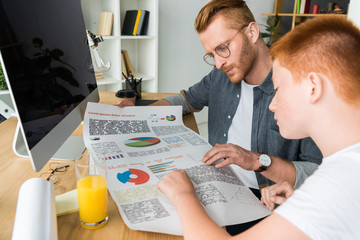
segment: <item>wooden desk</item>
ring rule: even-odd
[[[22,184],[27,180],[34,177],[39,177],[41,173],[47,171],[49,162],[40,172],[33,172],[29,159],[17,157],[12,150],[12,142],[17,122],[17,118],[13,117],[0,124],[0,185],[0,211],[1,215],[0,220],[0,239],[11,239],[19,190]],[[149,240],[153,239],[160,240],[174,240],[183,239],[183,237],[157,233],[130,230],[124,223],[114,202],[109,195],[109,221],[105,227],[97,230],[86,230],[80,226],[78,212],[73,213],[57,217],[58,233],[59,239],[75,239],[79,240],[84,239],[88,240],[93,239],[99,240],[104,239],[125,239],[123,240],[134,239],[139,240],[144,239]],[[56,195],[75,189],[75,184],[74,161],[69,161],[70,166],[68,171],[59,175],[60,182],[55,185],[55,191]],[[100,97],[100,103],[117,104],[117,100],[114,93],[106,92],[101,92]],[[184,116],[184,124],[198,133],[196,122],[193,114]],[[171,94],[162,93],[143,93],[143,99],[158,99]],[[73,135],[82,135],[82,126],[74,131]],[[41,221],[41,219],[34,219],[34,221]]]

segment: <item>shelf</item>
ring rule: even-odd
[[[103,36],[104,42],[99,45],[99,50],[104,57],[107,57],[111,63],[111,67],[108,72],[104,73],[103,78],[97,80],[100,91],[116,91],[121,88],[125,81],[122,78],[121,67],[122,63],[121,54],[121,50],[126,50],[128,54],[137,79],[143,77],[143,90],[150,92],[157,92],[158,88],[158,10],[159,0],[81,0],[86,28],[96,34],[97,28],[98,14],[103,11],[114,13],[114,19],[112,32],[112,36]],[[121,36],[121,30],[123,24],[125,15],[127,10],[133,10],[135,9],[146,10],[150,12],[148,30],[147,35],[137,36]]]
[[[10,94],[9,90],[0,90],[0,95],[9,95]]]
[[[103,40],[119,40],[120,38],[120,36],[102,36]]]
[[[281,16],[298,17],[317,17],[333,15],[342,16],[346,17],[348,15],[346,14],[302,14],[286,13],[279,13],[276,15]],[[269,16],[274,16],[277,14],[273,13],[263,13],[260,15]]]
[[[141,39],[139,40],[144,39],[154,39],[157,37],[153,36],[128,36],[122,35],[120,38],[124,40],[132,40]]]
[[[143,78],[142,79],[142,81],[151,81],[155,79],[155,76],[148,75],[143,73],[139,73],[135,72],[135,75],[137,79]]]
[[[123,79],[119,79],[108,77],[106,75],[102,77],[104,78],[98,79],[97,78],[97,83],[99,86],[103,86],[111,84],[118,84],[123,83],[126,81]],[[135,72],[136,79],[138,79],[142,78],[142,81],[153,81],[155,78],[155,76],[151,76],[146,74]],[[1,90],[0,93],[1,95]]]
[[[121,80],[114,78],[104,76],[103,78],[99,79],[97,79],[97,85],[99,86],[103,86],[111,84],[120,84],[121,82]]]
[[[288,17],[292,18],[291,19],[291,26],[290,30],[294,29],[297,25],[306,20],[306,18],[318,17],[331,16],[335,16],[334,15],[346,17],[347,15],[348,14],[338,13],[325,13],[311,14],[313,13],[302,14],[296,13],[297,11],[297,4],[299,0],[286,1],[282,0],[275,0],[274,3],[274,13],[263,13],[260,15],[266,16],[275,17],[273,16],[285,17],[286,20],[282,20],[280,17],[280,23],[276,27],[276,31],[272,33],[272,37],[270,38],[270,42],[272,42],[277,41],[275,40],[279,38],[279,32],[281,27],[287,27],[287,24],[283,24],[282,25],[283,21],[287,22],[290,19],[286,17]],[[292,7],[293,11],[292,13],[288,11],[292,11],[288,7]],[[286,11],[285,9],[283,13],[283,7],[286,6]],[[290,31],[287,28],[285,32]],[[320,6],[322,4],[318,3],[316,3]],[[311,0],[307,0],[305,1],[309,1]],[[284,2],[286,3],[284,6]],[[309,7],[311,8],[311,4]],[[310,8],[309,11],[311,11]],[[349,10],[348,8],[347,11]]]

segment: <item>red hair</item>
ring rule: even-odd
[[[245,25],[247,25],[251,22],[255,22],[255,19],[252,13],[246,4],[246,2],[242,0],[212,0],[203,7],[199,12],[194,24],[196,31],[200,33],[207,29],[207,28],[212,22],[217,15],[220,14],[229,20],[230,28],[234,29],[239,30]]]
[[[278,60],[280,64],[291,72],[295,80],[299,82],[303,78],[310,72],[317,72],[325,75],[329,78],[333,85],[337,94],[345,101],[350,104],[360,103],[360,29],[354,25],[351,21],[342,16],[321,16],[308,20],[298,26],[293,30],[281,38],[270,48],[270,52],[273,58]]]

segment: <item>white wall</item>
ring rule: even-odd
[[[194,26],[195,19],[199,11],[209,0],[159,0],[159,88],[159,92],[178,92],[182,89],[186,89],[202,79],[203,76],[210,72],[212,67],[206,64],[203,60],[204,51]],[[248,0],[247,4],[252,11],[258,23],[265,23],[266,17],[259,15],[262,13],[269,13],[273,12],[274,0]],[[207,122],[207,110],[203,110],[200,114],[196,114],[197,123],[200,125]]]
[[[360,17],[359,13],[360,7],[360,0],[351,0],[350,3],[348,13],[348,18],[352,20],[359,28],[360,26]]]
[[[194,27],[194,21],[199,11],[209,0],[159,0],[159,92],[177,92],[183,88],[187,88],[200,80],[202,76],[208,73],[211,69],[202,59],[204,51]],[[269,13],[273,12],[274,0],[248,0],[247,4],[252,11],[258,23],[265,23],[266,17],[259,15],[262,13]]]

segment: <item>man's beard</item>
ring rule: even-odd
[[[242,46],[241,49],[241,53],[239,56],[240,58],[238,62],[234,65],[233,66],[236,70],[235,74],[237,75],[229,77],[230,81],[233,83],[238,83],[245,79],[246,77],[251,71],[253,67],[256,57],[255,51],[253,47],[246,36],[243,36]]]

